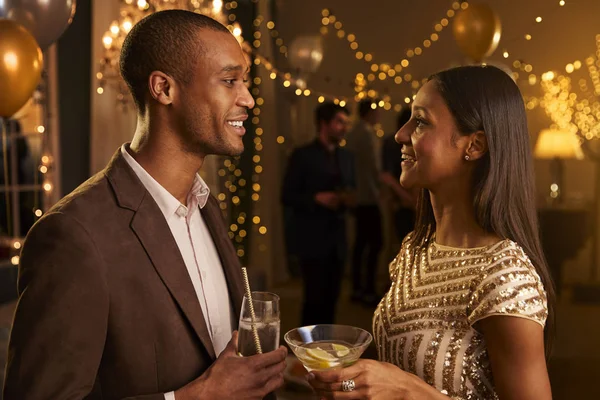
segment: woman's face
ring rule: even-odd
[[[430,190],[434,190],[444,184],[450,183],[467,173],[465,156],[469,143],[469,136],[460,135],[453,117],[444,100],[436,88],[435,82],[430,81],[420,89],[413,103],[411,119],[396,133],[396,141],[403,145],[402,149],[403,157],[400,183],[407,188],[424,188]]]

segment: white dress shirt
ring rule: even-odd
[[[125,159],[158,205],[166,220],[183,258],[201,307],[214,349],[217,356],[222,352],[232,337],[233,313],[226,280],[220,259],[213,240],[199,209],[205,206],[210,193],[209,188],[200,176],[196,175],[193,185],[187,199],[187,206],[182,204],[150,175],[127,151],[127,145],[122,145],[121,152]],[[175,400],[174,392],[165,393],[165,400]]]

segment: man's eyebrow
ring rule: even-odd
[[[221,72],[231,72],[244,71],[244,73],[250,72],[249,71],[249,67],[246,67],[245,71],[244,68],[242,65],[227,65],[223,68],[222,68]]]

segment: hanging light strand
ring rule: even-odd
[[[439,40],[440,33],[448,27],[457,10],[467,7],[467,2],[460,3],[454,0],[451,7],[446,12],[443,18],[435,22],[433,32],[425,38],[421,44],[407,49],[405,58],[394,64],[386,63],[379,63],[374,61],[373,53],[362,50],[359,45],[355,34],[346,32],[343,28],[343,23],[328,9],[322,10],[321,29],[323,36],[329,32],[329,27],[333,26],[336,32],[336,36],[341,40],[347,40],[357,59],[362,60],[369,65],[370,72],[368,72],[366,77],[361,73],[357,73],[355,79],[355,89],[356,93],[361,93],[370,81],[392,79],[396,85],[401,85],[405,83],[410,83],[413,90],[418,89],[421,85],[421,81],[414,79],[412,74],[405,72],[411,63],[410,59],[422,55],[424,51],[432,46],[432,44]]]

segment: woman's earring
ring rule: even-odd
[[[470,159],[469,155],[465,155],[465,157],[464,157],[466,161],[469,161]]]

